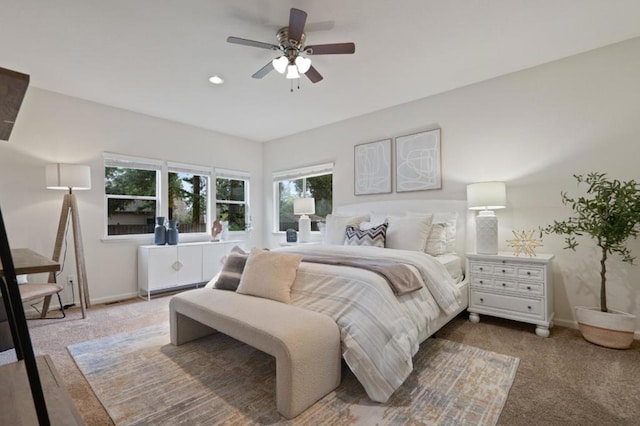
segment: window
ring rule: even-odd
[[[315,214],[309,216],[311,220],[312,231],[318,231],[318,225],[332,210],[332,180],[333,162],[319,165],[274,173],[274,182],[275,232],[283,232],[289,229],[298,230],[298,217],[293,214],[293,199],[303,197],[313,197],[315,201]]]
[[[109,153],[105,153],[105,182],[106,236],[153,234],[156,216],[161,216],[177,220],[181,234],[207,232],[211,221],[209,212],[211,168],[156,160],[144,159]]]
[[[216,218],[221,221],[229,221],[229,231],[243,231],[251,229],[249,210],[249,173],[222,169],[215,169],[216,181]]]
[[[107,232],[107,236],[142,234],[153,233],[154,227],[159,205],[158,192],[161,163],[150,161],[146,162],[118,156],[105,157],[105,195]]]
[[[208,214],[210,169],[206,168],[202,168],[170,162],[168,166],[168,218],[173,219],[178,221],[180,233],[199,233],[208,232]]]

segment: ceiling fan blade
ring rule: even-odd
[[[307,72],[305,74],[309,79],[312,83],[316,83],[322,80],[324,78],[323,77],[312,65]]]
[[[336,43],[334,44],[323,44],[319,45],[305,46],[304,50],[307,54],[311,55],[332,54],[353,54],[355,51],[355,43]]]
[[[273,69],[273,65],[271,61],[269,61],[266,65],[252,75],[252,77],[258,79],[262,78],[266,75]]]
[[[288,32],[288,37],[300,43],[302,36],[307,17],[307,13],[301,10],[295,8],[291,8],[290,12],[290,16]]]
[[[280,48],[279,46],[269,43],[262,42],[245,39],[231,36],[227,37],[227,42],[235,44],[238,44],[247,46],[267,49],[272,50],[279,50]]]

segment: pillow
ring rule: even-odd
[[[432,223],[443,223],[446,225],[445,229],[447,244],[446,253],[455,253],[457,248],[456,245],[457,232],[456,229],[457,225],[458,213],[456,212],[439,212],[434,214],[434,217]]]
[[[426,247],[426,243],[429,235],[433,215],[428,214],[423,215],[401,216],[388,216],[388,228],[386,238],[386,248],[410,250],[415,251],[424,251]]]
[[[432,223],[430,231],[429,236],[426,243],[425,252],[433,256],[439,256],[448,253],[448,249],[446,231],[447,225],[443,223]]]
[[[214,288],[226,290],[236,291],[240,282],[243,271],[249,254],[245,252],[239,246],[234,246],[226,258],[222,269],[217,280],[214,285]]]
[[[388,226],[387,221],[381,225],[362,230],[350,225],[346,226],[344,245],[355,246],[371,246],[384,248],[385,246],[386,234]]]
[[[369,219],[368,215],[354,216],[338,216],[330,214],[326,218],[326,222],[325,231],[323,237],[323,243],[326,244],[342,245],[344,243],[346,226],[350,225],[355,227],[359,227],[360,223]]]
[[[297,269],[302,259],[301,255],[286,253],[275,252],[254,248],[249,255],[236,293],[251,295],[266,298],[285,303],[289,303],[290,299],[290,289],[296,277]]]

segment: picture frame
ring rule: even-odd
[[[355,195],[363,195],[391,193],[392,189],[391,178],[392,180],[391,138],[387,139],[355,145],[354,150],[354,191]]]
[[[437,189],[441,189],[441,128],[403,136],[395,137],[396,155],[396,192],[404,192]]]

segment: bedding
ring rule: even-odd
[[[429,322],[459,310],[460,292],[444,265],[434,257],[419,251],[382,249],[377,247],[324,245],[282,247],[274,250],[278,252],[293,252],[305,254],[351,256],[374,261],[378,259],[394,260],[406,264],[423,283],[423,288],[401,296],[395,295],[383,277],[370,271],[352,267],[306,262],[300,263],[291,291],[290,303],[331,316],[337,323],[341,331],[343,358],[363,386],[372,401],[385,402],[405,380],[412,371],[412,358],[419,348],[419,344],[429,335]]]

